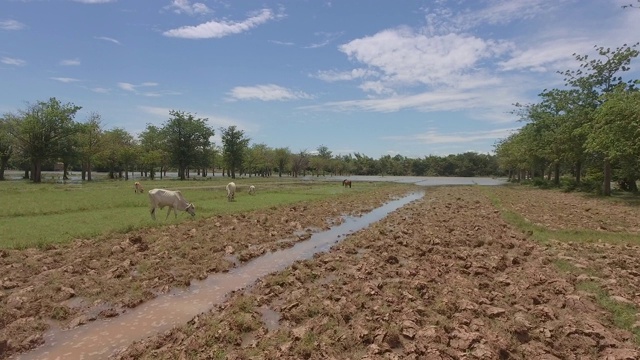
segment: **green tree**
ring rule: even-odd
[[[8,130],[8,124],[4,119],[0,119],[0,180],[5,180],[4,172],[7,166],[9,160],[13,153],[13,140]]]
[[[166,133],[156,126],[151,124],[147,124],[146,129],[140,133],[139,138],[142,151],[141,161],[144,172],[148,172],[149,176],[152,180],[155,179],[156,169],[159,169],[162,178],[163,165],[168,157],[166,141]]]
[[[620,73],[629,71],[631,61],[639,55],[636,44],[630,46],[626,44],[614,49],[595,46],[599,57],[589,59],[588,55],[574,55],[575,59],[581,63],[579,70],[568,70],[562,73],[565,77],[566,83],[578,91],[578,97],[582,106],[582,115],[589,119],[584,122],[585,132],[589,131],[597,108],[603,103],[602,95],[610,92],[620,85],[627,85],[632,90],[636,80],[624,80]],[[603,179],[602,193],[606,196],[611,195],[611,183],[612,177],[611,159],[602,153],[593,154],[602,158]]]
[[[95,113],[91,113],[85,122],[81,124],[78,134],[78,143],[81,161],[81,175],[83,182],[85,179],[92,182],[92,168],[95,158],[100,151],[101,138],[103,133],[100,114]]]
[[[29,105],[23,110],[19,110],[17,115],[8,115],[9,133],[17,140],[17,144],[31,163],[32,174],[32,182],[41,183],[42,162],[55,159],[59,157],[62,142],[75,135],[78,129],[73,120],[74,115],[82,108],[71,103],[63,104],[55,98],[51,98],[46,102],[42,101]]]
[[[102,164],[108,168],[108,177],[112,179],[117,177],[122,179],[124,171],[128,170],[127,166],[131,163],[131,154],[134,144],[134,139],[132,135],[123,128],[115,128],[110,130],[105,131],[102,136],[103,141],[100,152],[98,155],[98,159]]]
[[[290,163],[290,159],[292,155],[290,149],[286,147],[284,148],[276,148],[274,151],[274,155],[276,166],[278,170],[278,177],[282,177],[283,172],[286,172],[288,164]]]
[[[620,182],[625,185],[626,189],[637,192],[636,180],[639,174],[639,167],[638,154],[640,154],[640,92],[631,90],[623,84],[604,96],[604,103],[596,110],[593,126],[586,143],[587,149],[593,152],[601,153],[612,162],[620,164],[622,176]]]
[[[242,169],[245,153],[247,150],[250,139],[245,136],[244,131],[236,129],[238,128],[232,125],[227,128],[220,128],[223,147],[222,153],[225,166],[228,170],[231,178],[235,179],[236,170]]]
[[[178,175],[181,180],[185,180],[187,174],[187,170],[193,165],[197,165],[199,161],[202,157],[207,155],[203,150],[208,148],[212,145],[210,139],[214,134],[214,130],[206,124],[208,119],[204,118],[195,118],[192,114],[173,110],[169,114],[173,117],[164,124],[163,130],[166,140],[167,151],[173,165],[177,166],[178,170]]]
[[[291,172],[293,177],[297,177],[304,174],[305,170],[309,165],[309,155],[307,150],[301,150],[298,154],[294,154],[290,157],[291,165],[290,163],[291,168]]]

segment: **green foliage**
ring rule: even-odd
[[[166,146],[165,150],[169,155],[171,164],[178,168],[178,174],[181,180],[186,180],[186,170],[196,164],[206,163],[207,151],[211,146],[210,138],[214,135],[214,130],[208,126],[206,118],[195,118],[192,114],[173,110],[169,112],[172,117],[164,125],[162,132],[164,136]]]
[[[565,78],[567,89],[544,90],[540,95],[540,102],[526,105],[517,104],[513,113],[528,123],[518,131],[495,145],[501,168],[512,173],[527,174],[534,177],[542,175],[550,169],[559,170],[563,167],[573,170],[576,183],[567,188],[574,191],[584,187],[590,191],[597,189],[591,184],[581,185],[581,177],[585,164],[603,173],[602,178],[604,182],[604,162],[609,161],[618,169],[623,183],[633,185],[640,175],[640,163],[637,159],[640,152],[640,126],[640,99],[635,87],[637,80],[624,78],[621,74],[630,70],[631,61],[639,55],[636,44],[630,46],[625,45],[614,49],[596,46],[597,56],[573,55],[579,63],[579,69],[560,72]]]
[[[28,105],[27,109],[21,110],[16,114],[5,114],[6,127],[7,131],[15,140],[15,144],[32,165],[33,174],[32,178],[34,182],[41,183],[41,174],[43,162],[68,155],[70,140],[80,129],[73,119],[75,114],[82,108],[71,103],[63,104],[55,98],[50,98],[47,102],[41,101]]]
[[[232,178],[235,178],[236,171],[242,168],[250,139],[245,137],[244,131],[238,130],[236,126],[230,126],[227,128],[220,128],[223,146],[223,161],[225,166],[230,172]]]

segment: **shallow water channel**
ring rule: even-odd
[[[251,285],[264,276],[284,269],[296,261],[312,258],[314,254],[327,251],[348,234],[362,229],[383,218],[393,211],[424,196],[424,192],[417,192],[389,202],[360,217],[344,217],[344,222],[324,232],[315,233],[307,240],[297,243],[293,247],[265,254],[225,273],[216,273],[201,281],[193,281],[189,288],[172,292],[153,299],[114,318],[99,320],[68,330],[53,329],[44,335],[45,345],[17,357],[16,359],[105,359],[134,342],[186,323],[198,314],[208,311],[215,305],[223,302],[227,294]]]

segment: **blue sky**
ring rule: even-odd
[[[572,54],[592,54],[595,46],[617,47],[640,41],[640,9],[621,9],[633,0],[401,0],[286,0],[280,1],[224,0],[0,0],[0,113],[16,112],[29,104],[52,97],[84,107],[75,119],[84,122],[91,112],[101,115],[104,129],[123,128],[135,135],[149,124],[162,125],[174,109],[207,119],[216,132],[214,143],[221,145],[218,128],[236,124],[255,143],[263,143],[270,147],[287,147],[293,152],[316,150],[321,144],[337,155],[357,152],[377,159],[387,154],[414,157],[455,154],[467,151],[492,152],[494,143],[522,125],[511,113],[514,103],[534,103],[543,89],[563,86],[563,78],[557,72],[577,67]],[[640,77],[636,61],[629,76]]]

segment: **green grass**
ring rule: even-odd
[[[532,223],[519,214],[504,207],[498,197],[488,189],[481,189],[492,203],[501,213],[502,218],[509,224],[528,234],[535,240],[546,245],[552,240],[563,242],[580,242],[591,243],[595,242],[618,243],[623,243],[640,244],[640,235],[630,233],[597,231],[584,229],[571,229],[553,230]]]
[[[549,243],[551,239],[566,242],[594,242],[598,241],[612,243],[640,243],[640,236],[634,234],[624,233],[602,232],[587,230],[551,230],[531,223],[519,214],[504,207],[498,197],[489,190],[483,189],[484,193],[488,196],[494,206],[500,211],[503,218],[506,222],[526,233],[530,234],[533,239],[542,243]],[[634,334],[634,342],[640,346],[640,329],[632,327],[636,320],[639,309],[632,304],[627,304],[614,300],[602,286],[596,282],[591,280],[577,282],[576,289],[593,294],[598,304],[608,312],[614,325],[618,327],[629,331]],[[593,276],[600,275],[592,268],[581,269],[565,259],[555,259],[553,263],[557,269],[563,272],[576,274],[587,274]]]
[[[150,218],[148,194],[134,194],[133,180],[125,181],[118,180],[108,181],[103,180],[84,184],[55,184],[49,183],[35,184],[24,181],[10,181],[0,182],[0,200],[3,205],[0,209],[0,248],[25,248],[67,242],[73,239],[94,237],[105,234],[126,232],[142,228],[191,221],[191,217],[184,212],[179,212],[177,220],[172,213],[166,221],[167,207],[157,213],[155,222]],[[285,204],[322,199],[351,192],[369,191],[374,187],[390,186],[384,183],[359,183],[357,187],[346,189],[338,182],[302,181],[292,178],[243,178],[234,180],[238,187],[235,202],[227,202],[225,186],[231,179],[219,177],[213,179],[196,181],[162,180],[141,180],[146,191],[156,187],[181,191],[187,201],[194,203],[196,210],[196,218],[205,218],[220,214],[229,214],[267,208]],[[257,193],[254,197],[247,194],[249,184],[256,185]]]
[[[640,328],[634,328],[633,325],[636,321],[638,309],[635,305],[621,302],[612,299],[606,290],[599,283],[592,281],[584,281],[577,284],[576,287],[579,290],[585,291],[595,295],[596,301],[611,314],[612,322],[618,327],[629,331],[634,334],[634,340],[636,344],[640,345]]]

